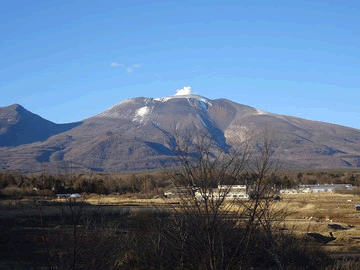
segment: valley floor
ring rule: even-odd
[[[292,194],[284,195],[279,202],[274,204],[275,208],[285,208],[287,213],[285,220],[279,223],[283,230],[290,231],[301,238],[305,236],[311,238],[311,244],[323,247],[332,258],[360,260],[360,211],[356,210],[355,205],[360,203],[360,196],[337,194],[323,194]],[[19,201],[1,200],[0,205],[1,242],[0,251],[0,269],[25,269],[36,260],[45,262],[46,260],[42,247],[43,242],[44,228],[50,240],[59,230],[68,230],[64,217],[64,211],[59,205],[65,201],[47,199],[45,204],[40,205],[33,200],[23,200]],[[94,213],[93,217],[99,218],[105,218],[112,223],[118,224],[118,231],[130,231],[136,228],[141,228],[145,213],[152,213],[167,212],[170,208],[175,207],[178,203],[177,199],[167,200],[162,198],[148,199],[139,199],[128,196],[107,196],[91,195],[81,204],[86,207],[86,211]],[[65,212],[65,216],[72,214]],[[46,221],[41,219],[46,216]]]

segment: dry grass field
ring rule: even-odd
[[[356,211],[355,204],[360,204],[360,196],[326,193],[320,193],[316,194],[288,194],[283,196],[282,200],[274,205],[275,208],[286,208],[287,214],[285,221],[282,225],[284,229],[291,230],[300,237],[307,235],[312,235],[313,240],[324,247],[327,251],[335,256],[356,257],[360,257],[360,211]]]
[[[339,262],[344,260],[360,259],[360,211],[356,210],[355,205],[360,203],[360,196],[326,193],[321,193],[317,194],[284,194],[279,202],[272,202],[273,211],[285,210],[285,219],[279,218],[279,225],[281,230],[291,233],[300,239],[306,239],[309,245],[320,246],[332,257],[340,259]],[[102,206],[100,211],[112,219],[119,217],[113,221],[122,222],[122,226],[129,227],[137,216],[143,216],[145,211],[150,210],[149,213],[153,213],[153,208],[165,210],[178,206],[178,201],[176,198],[172,199],[165,199],[159,196],[152,197],[132,194],[120,195],[102,195],[92,194],[82,198],[86,203],[86,209],[95,211],[98,206]],[[15,230],[11,223],[15,222],[17,235],[22,230],[28,235],[29,226],[34,226],[34,231],[38,227],[37,223],[29,218],[35,215],[38,209],[34,208],[34,200],[25,199],[16,201],[6,200],[1,200],[0,209],[0,217],[3,221],[3,228],[7,221],[12,228],[8,228],[10,233]],[[56,199],[42,198],[50,203],[43,208],[46,214],[53,219],[60,214],[58,206],[54,206],[52,203],[61,203],[62,199]],[[4,258],[2,263],[7,264],[13,261]],[[36,225],[28,225],[30,221]],[[5,229],[4,236],[8,234]]]
[[[332,193],[311,194],[287,194],[283,195],[281,200],[273,205],[274,209],[285,209],[287,214],[284,222],[280,223],[283,229],[293,232],[301,238],[309,234],[314,236],[312,241],[322,246],[335,256],[360,257],[360,211],[356,211],[355,204],[360,204],[360,196]],[[166,208],[173,204],[176,204],[176,199],[171,200],[162,198],[140,199],[135,196],[109,196],[91,195],[86,201],[92,204],[113,205],[132,207],[149,207]]]

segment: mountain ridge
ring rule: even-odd
[[[0,169],[29,171],[48,166],[50,170],[60,162],[71,162],[78,170],[117,171],[155,169],[168,165],[173,165],[175,158],[171,149],[171,139],[168,131],[175,127],[185,129],[191,126],[208,131],[215,144],[224,149],[245,140],[250,136],[260,136],[264,130],[275,130],[276,149],[285,163],[300,166],[319,168],[360,167],[360,130],[354,128],[296,117],[271,113],[225,99],[211,99],[198,95],[189,94],[158,98],[137,97],[124,100],[93,116],[78,122],[65,124],[56,124],[30,112],[17,103],[6,107],[0,107]],[[12,115],[13,122],[7,120],[6,115]]]
[[[79,122],[64,124],[57,124],[43,118],[29,111],[19,104],[16,103],[6,107],[0,107],[0,146],[18,146],[24,144],[32,143],[38,141],[43,141],[56,134],[64,132],[81,123]]]

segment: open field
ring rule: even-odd
[[[310,194],[285,194],[279,202],[274,204],[274,208],[280,209],[285,208],[287,213],[284,223],[281,224],[284,229],[292,231],[301,237],[308,233],[314,233],[329,237],[331,232],[335,239],[326,244],[319,243],[327,250],[337,256],[345,255],[351,257],[353,256],[360,257],[360,211],[356,211],[355,204],[360,204],[360,196],[332,193],[314,193]],[[112,205],[140,207],[148,207],[167,208],[176,206],[176,199],[171,200],[162,198],[148,199],[142,199],[118,197],[106,196],[92,196],[87,201],[93,204]]]
[[[276,208],[287,208],[288,214],[282,225],[284,229],[291,230],[300,237],[308,233],[314,235],[314,240],[322,246],[330,253],[334,256],[356,257],[360,257],[360,211],[356,211],[355,204],[360,204],[360,196],[338,194],[315,193],[311,194],[298,194],[284,195],[279,203],[274,204]],[[330,232],[332,234],[333,240],[331,238]],[[325,244],[326,240],[331,240]]]
[[[360,211],[356,211],[355,204],[360,204],[360,196],[337,194],[327,194],[285,194],[280,201],[273,204],[274,210],[286,209],[286,219],[278,224],[285,231],[291,232],[300,239],[309,238],[311,245],[317,245],[323,247],[330,256],[336,258],[360,259]],[[33,258],[38,258],[39,262],[46,261],[44,250],[44,235],[47,235],[48,243],[59,243],[57,238],[60,230],[65,240],[71,227],[66,221],[72,214],[68,208],[65,212],[66,201],[62,199],[47,199],[45,205],[36,204],[34,200],[21,199],[16,201],[6,200],[0,200],[1,237],[2,241],[0,249],[0,269],[25,269],[32,263]],[[158,197],[151,199],[141,199],[129,195],[113,196],[89,195],[78,207],[83,207],[87,214],[91,214],[92,219],[105,221],[109,224],[116,225],[116,233],[137,230],[146,227],[147,220],[160,213],[167,213],[171,209],[177,206],[179,202],[175,199],[166,199]]]

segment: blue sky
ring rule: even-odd
[[[360,81],[360,1],[284,1],[280,0],[266,1],[259,0],[247,1],[165,1],[65,0],[61,1],[17,0],[2,3],[0,11],[0,107],[17,103],[47,119],[57,123],[79,121],[98,113],[127,98],[140,96],[159,97],[172,95],[185,86],[191,86],[193,92],[211,99],[225,98],[266,111],[360,128]]]

